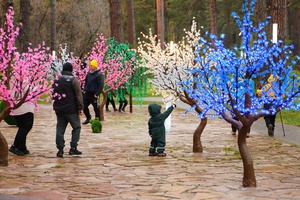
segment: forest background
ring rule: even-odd
[[[155,35],[159,31],[157,9],[163,8],[163,38],[165,42],[181,40],[184,35],[184,29],[190,29],[193,18],[204,31],[210,31],[217,35],[222,33],[226,34],[225,43],[228,47],[240,43],[239,30],[231,15],[233,11],[239,14],[241,10],[244,0],[14,0],[2,0],[3,13],[8,5],[14,4],[15,14],[15,23],[22,22],[23,25],[18,39],[19,45],[23,51],[27,49],[26,43],[32,43],[33,47],[43,41],[53,50],[57,51],[60,44],[67,44],[70,51],[77,56],[81,57],[90,50],[98,33],[103,33],[105,37],[114,37],[120,42],[129,43],[134,49],[141,32],[147,34],[150,28]],[[268,28],[267,32],[272,39],[272,23],[279,23],[279,28],[278,37],[288,43],[293,43],[295,47],[294,53],[299,56],[300,52],[300,5],[300,1],[296,0],[257,0],[256,5],[256,16],[257,22],[261,21],[265,21],[268,16],[272,16],[271,22]],[[3,23],[4,14],[0,18]]]

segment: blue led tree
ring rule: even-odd
[[[274,42],[268,39],[264,30],[269,21],[259,23],[255,27],[252,20],[255,4],[255,0],[248,5],[248,0],[246,0],[243,7],[244,16],[242,20],[236,13],[232,13],[241,32],[242,41],[240,46],[236,46],[229,49],[224,47],[223,40],[226,35],[220,35],[220,37],[207,33],[195,44],[196,48],[195,52],[196,58],[197,68],[193,69],[189,69],[193,79],[185,82],[185,85],[190,85],[191,80],[197,87],[191,87],[186,91],[193,99],[197,100],[199,106],[204,108],[199,117],[204,118],[209,110],[214,110],[216,113],[238,129],[238,146],[242,159],[244,168],[243,187],[256,187],[256,181],[252,159],[247,147],[246,140],[247,131],[256,120],[267,115],[274,114],[282,109],[291,109],[300,110],[300,94],[300,81],[298,76],[293,74],[292,67],[297,63],[292,58],[292,52],[293,46],[285,45],[283,41]],[[268,91],[262,91],[260,96],[257,95],[255,89],[260,85],[265,85],[269,76],[273,76],[278,81],[270,83],[273,90],[272,96]],[[263,106],[265,104],[272,104],[271,108],[266,110]],[[235,116],[239,121],[233,119]]]

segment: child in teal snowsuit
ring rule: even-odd
[[[165,149],[165,143],[166,145],[165,138],[165,129],[164,122],[168,117],[176,106],[175,104],[174,104],[168,108],[165,112],[161,113],[162,106],[157,104],[150,104],[148,107],[148,111],[151,117],[150,118],[148,122],[149,135],[152,137],[149,150],[149,156],[158,156],[162,157],[166,156]]]

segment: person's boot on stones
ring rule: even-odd
[[[21,150],[21,149],[13,145],[12,145],[9,150],[10,152],[16,154],[14,155],[23,156],[25,155]]]
[[[274,136],[274,128],[272,124],[269,124],[268,127],[268,135],[270,136]]]
[[[20,149],[25,155],[27,154],[31,154],[30,153],[26,146],[24,146],[22,147],[21,145]]]
[[[63,157],[64,152],[61,148],[57,153],[57,157]]]
[[[160,152],[162,153],[158,153],[157,156],[160,157],[166,157],[166,153],[164,152]]]
[[[70,143],[71,147],[69,151],[69,155],[80,155],[83,153],[77,150],[77,145],[75,145],[72,143]]]
[[[89,123],[91,119],[91,117],[87,118],[82,124],[84,124],[85,125]]]

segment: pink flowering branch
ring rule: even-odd
[[[30,102],[36,105],[38,100],[49,100],[47,99],[42,99],[41,94],[50,94],[51,82],[47,78],[49,71],[49,66],[52,62],[51,55],[46,52],[50,49],[46,47],[44,43],[40,44],[38,47],[33,49],[29,47],[27,52],[20,54],[15,45],[16,38],[19,33],[19,28],[14,28],[13,19],[14,12],[11,7],[6,15],[5,30],[0,28],[0,72],[1,76],[0,83],[0,100],[5,100],[4,114],[0,118],[0,122],[8,113],[6,112],[19,107],[25,102]]]

